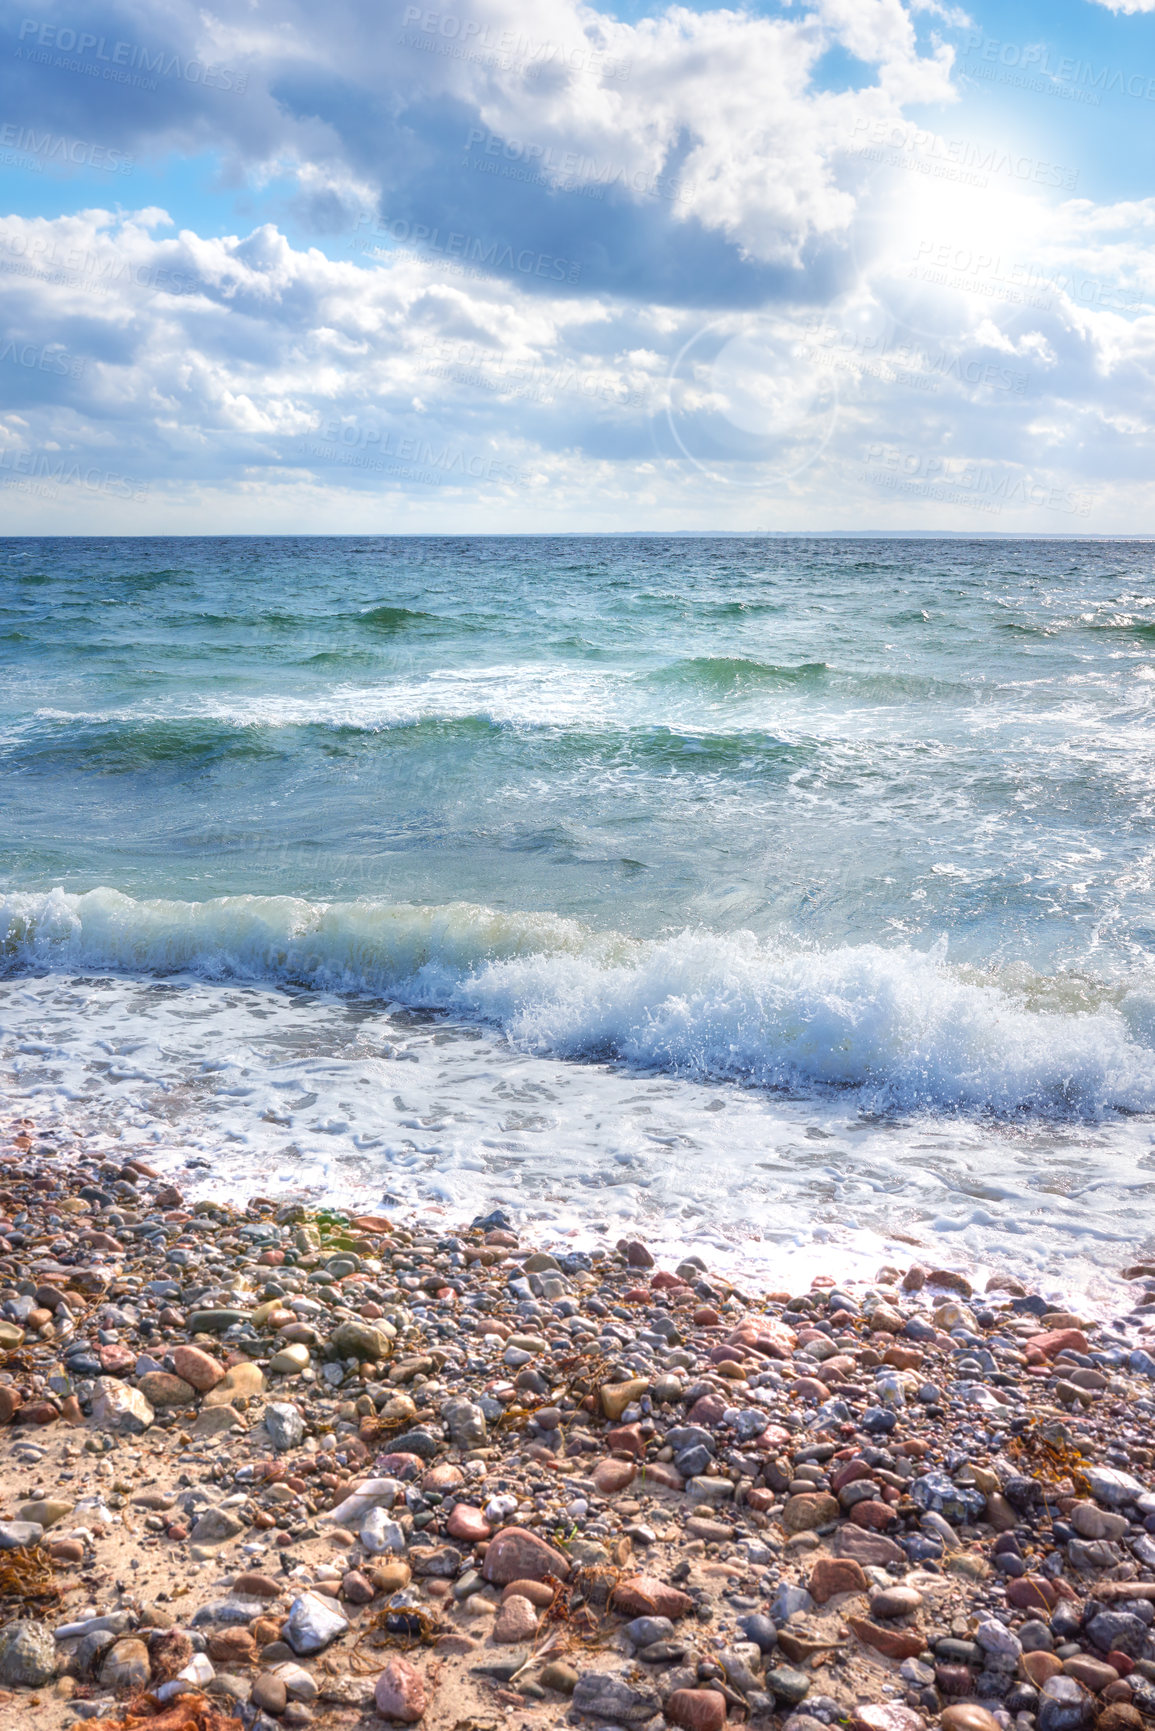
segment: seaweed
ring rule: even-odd
[[[62,1596],[62,1590],[56,1580],[53,1565],[48,1555],[39,1545],[8,1549],[0,1553],[0,1610],[5,1618],[9,1615],[46,1619]]]

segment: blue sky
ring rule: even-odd
[[[1150,186],[1155,95],[1155,0],[956,5],[945,0],[809,0],[739,9],[450,0],[437,7],[344,0],[323,12],[286,0],[219,14],[185,0],[155,7],[100,3],[0,7],[0,497],[13,532],[174,532],[271,530],[918,529],[1046,534],[1150,531],[1155,197]]]

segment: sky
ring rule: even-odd
[[[200,0],[68,0],[60,6],[0,3],[0,521],[6,534],[515,533],[738,531],[1079,535],[1155,533],[1155,0],[771,0],[745,8],[440,0],[441,10],[397,0],[238,0],[220,13]]]

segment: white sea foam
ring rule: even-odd
[[[1103,994],[1099,1008],[1033,1009],[1021,991],[952,970],[942,943],[930,952],[866,945],[823,950],[792,949],[744,934],[684,933],[646,942],[591,931],[576,922],[546,914],[506,913],[461,902],[439,907],[399,906],[368,900],[320,905],[291,897],[227,897],[201,903],[135,900],[109,888],[77,895],[58,890],[0,896],[0,948],[10,964],[298,984],[340,993],[362,993],[487,1021],[524,1051],[564,1058],[610,1058],[687,1077],[791,1088],[821,1086],[858,1089],[881,1107],[1084,1117],[1155,1111],[1155,1067],[1149,994],[1140,983],[1129,993]]]

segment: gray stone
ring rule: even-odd
[[[332,1345],[342,1359],[355,1358],[362,1362],[376,1362],[387,1357],[391,1349],[389,1337],[366,1321],[349,1321],[341,1324],[333,1331]]]
[[[1038,1731],[1077,1731],[1088,1717],[1089,1698],[1074,1678],[1061,1675],[1048,1679],[1040,1693],[1037,1715]]]
[[[302,1441],[305,1433],[304,1419],[296,1407],[288,1402],[273,1402],[265,1407],[263,1418],[264,1427],[275,1449],[282,1452],[298,1447]]]
[[[199,1333],[209,1333],[222,1334],[231,1327],[247,1320],[247,1312],[240,1310],[221,1308],[194,1311],[189,1315],[187,1324],[189,1336]]]
[[[996,1618],[984,1618],[979,1624],[974,1639],[988,1657],[988,1664],[992,1656],[997,1656],[1015,1663],[1023,1651],[1021,1641],[1013,1632]]]
[[[403,1554],[406,1548],[406,1538],[403,1530],[398,1523],[390,1519],[384,1510],[378,1507],[369,1510],[359,1528],[360,1543],[369,1554],[378,1555],[388,1552]]]
[[[1142,1656],[1147,1634],[1147,1624],[1136,1615],[1121,1611],[1104,1611],[1092,1618],[1086,1627],[1087,1636],[1103,1654],[1117,1650],[1135,1659]]]
[[[1023,1652],[1054,1651],[1054,1639],[1046,1624],[1037,1620],[1031,1620],[1019,1626],[1017,1633]]]
[[[647,1647],[655,1643],[672,1640],[675,1634],[673,1622],[667,1618],[659,1616],[643,1616],[634,1619],[622,1631],[628,1640],[636,1647]]]
[[[102,1663],[100,1670],[100,1680],[102,1685],[118,1689],[138,1689],[149,1681],[150,1671],[148,1648],[143,1641],[135,1637],[125,1637],[115,1642]]]
[[[19,1619],[0,1631],[0,1684],[30,1687],[38,1687],[49,1682],[56,1675],[57,1661],[55,1642],[51,1632],[44,1624]]]
[[[99,1630],[89,1633],[80,1639],[75,1649],[74,1662],[76,1674],[83,1678],[94,1676],[98,1673],[101,1660],[108,1649],[115,1644],[117,1637],[110,1630]]]
[[[778,1624],[786,1623],[795,1615],[809,1613],[815,1609],[814,1601],[807,1589],[791,1584],[781,1584],[769,1608],[770,1617]]]
[[[933,1471],[914,1480],[910,1486],[910,1496],[920,1509],[938,1514],[955,1526],[981,1518],[985,1510],[986,1498],[975,1486],[957,1486],[946,1472]]]
[[[35,1521],[0,1521],[0,1551],[35,1545],[43,1537],[44,1527]]]
[[[413,1454],[422,1459],[431,1460],[437,1455],[441,1442],[425,1430],[417,1429],[391,1440],[389,1447],[391,1452]]]
[[[237,1596],[222,1600],[209,1601],[199,1607],[192,1617],[191,1626],[197,1628],[206,1625],[217,1625],[226,1627],[245,1626],[256,1618],[266,1613],[267,1605],[264,1599]]]
[[[452,1443],[458,1448],[469,1449],[483,1446],[487,1436],[487,1427],[485,1415],[477,1404],[466,1399],[455,1399],[448,1402],[442,1410],[442,1417],[448,1426]]]
[[[245,1530],[245,1523],[229,1510],[221,1508],[209,1508],[197,1521],[190,1534],[190,1539],[193,1543],[212,1545],[222,1544],[235,1537]]]
[[[765,1673],[764,1683],[776,1700],[790,1706],[798,1705],[808,1694],[810,1687],[810,1677],[802,1671],[788,1667],[778,1667]]]
[[[312,1593],[305,1593],[293,1602],[285,1630],[285,1637],[295,1652],[302,1656],[320,1652],[349,1628],[348,1622],[337,1610],[334,1602]]]
[[[580,1676],[571,1702],[576,1711],[598,1718],[626,1724],[637,1724],[652,1718],[661,1711],[661,1701],[656,1691],[650,1687],[634,1688],[620,1678],[607,1673],[590,1671]]]
[[[1122,1507],[1135,1502],[1145,1494],[1145,1487],[1131,1475],[1115,1468],[1090,1465],[1084,1469],[1089,1488],[1095,1500],[1111,1508]]]
[[[97,1427],[123,1434],[141,1434],[152,1426],[155,1416],[152,1406],[139,1390],[126,1383],[113,1378],[99,1378],[92,1408],[92,1420]]]
[[[283,1661],[275,1666],[272,1674],[284,1684],[288,1696],[293,1699],[310,1703],[316,1700],[318,1693],[318,1682],[307,1669],[291,1661]]]

